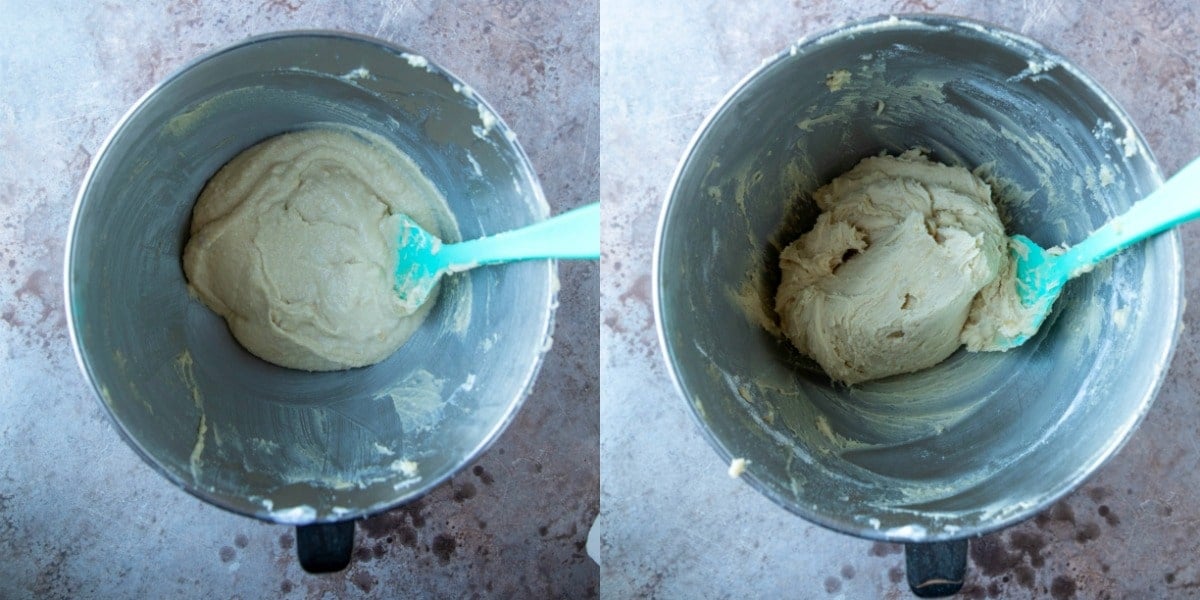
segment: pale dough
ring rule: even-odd
[[[457,236],[446,202],[409,158],[381,137],[360,130],[322,128],[285,134],[262,142],[236,156],[209,181],[194,206],[190,238],[184,252],[184,270],[192,290],[210,308],[226,319],[235,338],[253,354],[280,366],[313,371],[338,370],[377,363],[392,354],[416,331],[436,301],[436,294],[414,312],[407,311],[394,291],[400,214],[406,214],[438,237]]]
[[[1028,327],[1028,311],[1023,311],[1015,289],[1007,238],[988,185],[966,169],[932,162],[919,151],[913,149],[899,156],[869,157],[813,194],[821,212],[813,228],[781,252],[782,280],[775,300],[783,332],[801,352],[815,359],[833,379],[849,384],[920,370],[938,364],[965,343],[969,350],[998,350],[994,342],[999,333],[1012,334]]]

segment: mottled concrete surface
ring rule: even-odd
[[[599,191],[598,10],[594,2],[309,2],[302,0],[251,2],[0,2],[0,321],[0,555],[0,598],[287,597],[590,597],[598,591],[598,569],[582,548],[598,506],[598,265],[564,265],[555,343],[531,397],[502,438],[479,461],[417,503],[361,523],[354,563],[343,573],[318,577],[303,574],[295,562],[293,531],[220,511],[178,490],[137,458],[109,423],[76,367],[67,338],[61,281],[63,244],[70,208],[90,158],[122,113],[151,85],[196,55],[256,33],[299,28],[331,28],[367,33],[402,44],[426,54],[473,85],[512,126],[537,169],[556,212],[597,199]]]
[[[938,1],[848,3],[815,1],[709,2],[663,5],[625,0],[604,0],[601,11],[602,198],[605,204],[605,255],[602,262],[601,391],[602,514],[595,532],[602,565],[602,592],[605,597],[717,598],[776,597],[906,598],[901,546],[858,540],[805,523],[725,474],[726,467],[704,440],[669,381],[657,347],[651,310],[650,249],[663,193],[686,144],[707,113],[742,76],[794,40],[851,18],[886,13],[932,11],[973,17],[1022,32],[1058,50],[1095,77],[1129,111],[1169,175],[1200,152],[1200,116],[1196,91],[1199,9],[1188,1],[1067,3],[1055,2]],[[1197,440],[1200,334],[1191,311],[1169,375],[1153,409],[1129,444],[1082,488],[1036,519],[974,542],[965,597],[1152,598],[1200,596],[1200,569],[1194,560],[1200,547],[1200,444]],[[1200,225],[1183,227],[1188,263],[1188,296],[1195,305]]]

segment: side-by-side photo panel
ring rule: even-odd
[[[10,559],[0,573],[0,598],[342,598],[597,597],[600,573],[585,544],[599,505],[599,65],[599,7],[593,0],[558,3],[335,2],[6,4],[0,22],[0,265],[0,548]]]
[[[1184,313],[1194,246],[1200,122],[1195,84],[1200,55],[1190,37],[1198,18],[1184,2],[1123,5],[988,3],[700,3],[663,8],[606,0],[601,38],[602,189],[605,207],[602,291],[601,514],[595,527],[604,597],[888,598],[949,596],[1022,598],[1183,597],[1195,578],[1186,558],[1198,547],[1179,525],[1200,516],[1195,494],[1196,342]]]

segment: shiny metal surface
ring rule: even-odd
[[[807,194],[868,155],[924,147],[942,162],[986,167],[1010,232],[1024,233],[1043,245],[1075,242],[1162,182],[1157,166],[1129,120],[1108,96],[1065,59],[1024,38],[965,21],[939,17],[868,20],[796,43],[742,81],[704,122],[680,164],[661,215],[653,275],[655,311],[670,372],[709,440],[724,459],[746,458],[748,483],[788,510],[827,527],[869,538],[914,542],[958,538],[990,531],[1023,520],[1073,489],[1121,446],[1146,412],[1164,375],[1180,326],[1182,296],[1180,242],[1174,231],[1118,256],[1110,265],[1072,282],[1042,331],[1023,347],[1005,353],[957,354],[931,370],[849,388],[832,385],[814,364],[755,324],[753,314],[773,298],[779,249],[809,227],[817,214]],[[843,68],[852,75],[844,91],[830,90],[825,77]]]
[[[241,150],[271,135],[324,123],[353,125],[381,134],[413,158],[448,201],[463,237],[471,238],[519,227],[544,218],[549,211],[530,163],[501,121],[489,127],[482,113],[496,114],[453,75],[381,42],[348,34],[304,32],[257,37],[218,51],[187,66],[146,94],[119,124],[93,162],[74,210],[66,252],[65,287],[69,327],[80,363],[127,441],[167,478],[205,500],[240,513],[279,522],[342,521],[412,500],[454,473],[489,445],[510,421],[531,386],[549,342],[557,288],[552,261],[534,262],[473,271],[446,281],[440,301],[420,331],[396,354],[378,365],[344,372],[307,373],[275,367],[248,354],[233,340],[223,322],[188,294],[180,260],[193,201],[209,176]],[[397,461],[416,462],[418,477],[403,473]]]

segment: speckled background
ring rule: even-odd
[[[603,0],[601,14],[602,199],[605,204],[601,342],[601,516],[594,532],[600,553],[603,597],[716,598],[907,598],[901,546],[859,540],[806,523],[726,475],[726,467],[704,440],[669,380],[657,346],[651,305],[651,245],[664,192],[685,146],[705,116],[745,74],[801,36],[828,28],[847,19],[889,13],[931,11],[973,17],[1023,33],[1056,49],[1093,76],[1127,109],[1169,175],[1200,153],[1200,113],[1196,85],[1200,56],[1200,7],[1187,0],[1130,2],[888,1],[841,2],[803,1],[644,3],[631,0]],[[1200,596],[1200,440],[1200,406],[1194,393],[1200,381],[1200,336],[1191,311],[1169,374],[1153,409],[1129,444],[1082,488],[1034,520],[973,542],[965,597],[1164,598]],[[1187,295],[1195,304],[1200,227],[1190,224],[1182,229],[1189,273]]]
[[[0,553],[0,598],[128,598],[589,597],[598,591],[598,568],[584,553],[586,534],[598,509],[598,264],[564,264],[555,342],[532,395],[505,434],[480,460],[417,503],[360,523],[355,561],[342,573],[317,577],[304,574],[294,561],[294,531],[222,512],[178,490],[144,464],[121,440],[82,378],[69,346],[62,295],[62,256],[69,211],[93,152],[126,109],[156,82],[198,54],[261,32],[327,27],[375,35],[422,52],[469,82],[513,128],[538,172],[555,212],[593,201],[599,195],[598,10],[595,2],[434,1],[381,2],[280,0],[260,2],[0,2]]]
[[[219,2],[131,3],[43,2],[34,13],[15,0],[0,0],[0,356],[0,553],[0,597],[541,597],[594,595],[602,577],[605,597],[904,597],[901,548],[831,533],[790,515],[725,473],[668,382],[656,345],[650,308],[650,247],[664,189],[688,139],[721,96],[760,61],[799,37],[856,16],[933,10],[991,21],[1045,42],[1091,73],[1130,112],[1169,175],[1199,152],[1197,7],[1183,0],[1121,3],[939,1],[842,3],[829,1],[732,3],[544,2]],[[516,130],[557,212],[604,194],[606,254],[602,265],[565,264],[556,342],[533,395],[499,443],[468,469],[418,503],[361,523],[355,562],[345,573],[315,578],[299,572],[291,530],[224,513],[185,494],[151,471],[123,444],[78,374],[66,336],[61,284],[62,244],[71,202],[92,154],[123,111],[155,82],[196,54],[256,33],[318,26],[375,34],[422,51],[472,83]],[[1200,596],[1200,497],[1200,408],[1192,392],[1200,381],[1195,320],[1190,315],[1169,375],[1154,408],[1128,446],[1078,491],[1034,520],[974,542],[966,597],[1149,598]],[[582,549],[595,509],[602,474],[602,516],[593,541],[604,564],[599,574]],[[604,380],[600,412],[602,466],[596,454],[597,351]],[[1183,227],[1187,256],[1196,257],[1200,228]]]

